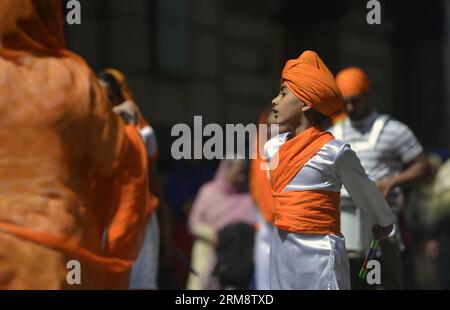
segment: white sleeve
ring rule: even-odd
[[[155,131],[154,130],[151,126],[148,126],[141,129],[140,132],[142,138],[146,147],[147,152],[149,157],[155,156],[158,152],[158,148]]]
[[[404,164],[408,164],[409,163],[423,152],[423,148],[411,129],[404,124],[397,121],[392,121],[391,123],[394,130],[392,147],[394,151],[401,159]]]
[[[375,183],[369,179],[356,154],[348,145],[346,145],[340,149],[335,160],[333,167],[335,173],[347,190],[356,206],[360,208],[378,224],[384,227],[394,223],[395,219],[391,209],[382,195]]]

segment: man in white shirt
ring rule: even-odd
[[[396,217],[397,223],[396,232],[388,239],[381,243],[381,251],[382,287],[389,289],[399,289],[403,288],[401,266],[401,250],[403,245],[398,227],[398,215],[403,203],[403,194],[400,187],[414,184],[426,178],[430,170],[429,163],[421,145],[411,130],[404,124],[386,115],[381,115],[375,111],[369,99],[370,87],[370,82],[367,76],[361,69],[353,67],[341,71],[336,77],[336,81],[345,101],[348,118],[332,127],[331,131],[337,139],[341,139],[349,143],[360,159],[363,167],[371,179],[375,181],[391,207]],[[367,228],[373,220],[373,216],[358,209],[344,187],[341,196],[341,215],[342,231],[346,239],[349,253],[352,277],[352,287],[361,288],[362,283],[357,280],[358,270],[361,266],[365,253],[370,245],[371,235]]]

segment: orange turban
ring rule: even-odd
[[[338,73],[336,77],[336,82],[341,92],[344,97],[348,97],[357,96],[361,94],[369,92],[370,90],[371,83],[366,73],[359,68],[355,67],[352,67],[345,69]]]
[[[338,114],[335,115],[337,116],[334,116],[331,120],[332,125],[335,125],[343,121],[348,117],[346,112],[342,112]]]
[[[286,63],[282,76],[282,82],[286,82],[289,89],[302,101],[324,115],[330,117],[344,109],[343,98],[335,82],[333,75],[317,54],[311,51],[306,51],[297,59],[291,60]]]

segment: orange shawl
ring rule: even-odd
[[[125,100],[130,100],[135,102],[134,96],[129,86],[124,74],[120,71],[116,69],[112,68],[107,68],[104,72],[109,74],[113,76],[118,83],[122,94]],[[141,113],[139,113],[137,126],[139,130],[149,127],[151,127],[149,123]],[[149,186],[152,193],[156,193],[158,190],[158,186],[157,181],[155,177],[149,177]],[[160,200],[156,195],[151,195],[151,212],[158,208]],[[152,169],[152,165],[156,165],[158,158],[158,152],[157,154],[148,157],[149,165],[149,169]]]
[[[255,158],[251,162],[249,178],[250,191],[254,200],[258,207],[262,216],[267,223],[273,223],[273,206],[272,193],[269,178],[268,171],[260,167],[264,167],[267,166],[266,160],[261,153],[260,136],[259,129],[255,143]],[[260,116],[259,124],[267,124],[267,115],[271,111],[266,109]]]
[[[274,202],[274,225],[283,230],[291,232],[311,234],[320,234],[339,233],[339,193],[323,191],[294,191],[282,192],[286,187],[309,160],[326,144],[335,138],[329,133],[312,127],[299,134],[281,146],[276,156],[278,157],[278,168],[271,170],[271,183]]]
[[[64,48],[63,21],[60,0],[0,0],[0,94],[0,190],[0,250],[1,256],[0,288],[27,289],[65,288],[67,260],[78,259],[82,266],[82,288],[119,288],[126,284],[126,276],[139,251],[150,210],[150,195],[147,188],[147,158],[144,146],[136,128],[125,125],[112,111],[112,107],[94,75],[82,59]],[[4,273],[12,276],[4,279]]]

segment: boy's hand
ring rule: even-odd
[[[383,227],[379,225],[374,225],[372,229],[373,233],[375,239],[380,240],[382,240],[388,238],[391,233],[393,229],[393,224],[390,225],[385,227]]]

